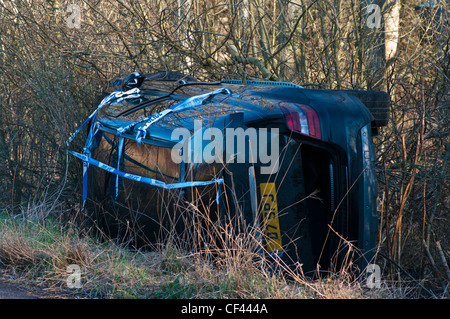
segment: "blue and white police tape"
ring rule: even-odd
[[[131,98],[140,97],[140,91],[137,87],[132,89],[124,92],[119,90],[113,92],[102,100],[98,106],[88,117],[82,124],[69,138],[66,142],[66,146],[68,146],[85,125],[92,119],[93,119],[101,108],[108,104],[115,102],[123,101],[124,99]]]
[[[120,171],[119,169],[123,146],[124,139],[120,135],[124,132],[141,123],[146,123],[143,127],[138,129],[136,140],[139,144],[144,137],[145,137],[147,130],[151,125],[170,113],[177,112],[193,107],[201,105],[207,100],[218,94],[232,94],[229,89],[224,88],[200,95],[192,97],[170,108],[127,126],[118,130],[117,135],[119,136],[118,155],[118,166],[115,168],[100,162],[90,157],[90,150],[93,139],[99,129],[99,122],[95,122],[95,116],[101,108],[108,104],[119,103],[126,99],[139,97],[141,92],[137,87],[124,92],[119,90],[115,91],[108,96],[104,98],[96,109],[69,138],[66,144],[68,146],[85,125],[92,119],[91,127],[82,154],[69,150],[68,152],[83,161],[83,209],[87,198],[87,176],[89,163],[116,175],[114,199],[118,198],[119,188],[119,176],[151,185],[167,189],[175,189],[200,186],[223,183],[223,179],[216,179],[209,181],[193,181],[187,182],[165,183],[159,180],[127,173]]]
[[[106,105],[116,102],[123,101],[124,99],[131,98],[140,97],[140,91],[137,87],[132,89],[124,92],[120,90],[116,90],[102,100],[98,106],[88,117],[82,124],[69,138],[66,142],[67,148],[69,145],[85,125],[92,119],[91,127],[83,150],[85,158],[90,158],[90,148],[94,137],[99,128],[99,123],[95,121],[95,117],[99,110]],[[87,196],[87,176],[89,161],[83,161],[83,203],[83,209]],[[116,196],[118,192],[118,186],[116,182]],[[72,151],[68,150],[68,152],[72,153]]]
[[[119,136],[125,132],[131,129],[138,124],[145,123],[142,127],[138,127],[138,131],[135,139],[139,145],[144,137],[145,138],[147,130],[151,125],[160,120],[165,116],[170,113],[180,112],[189,108],[196,107],[202,105],[206,100],[211,99],[216,95],[221,94],[225,94],[230,95],[231,91],[226,88],[222,88],[217,90],[203,94],[191,97],[173,106],[158,113],[154,114],[136,122],[130,124],[125,127],[118,129],[117,133]]]
[[[223,184],[223,179],[215,179],[208,181],[193,181],[185,182],[165,183],[159,180],[151,178],[128,173],[126,173],[85,155],[69,150],[68,150],[71,154],[87,163],[91,164],[104,170],[122,177],[125,178],[144,183],[149,185],[167,189],[175,189],[191,187],[211,185],[212,184]]]

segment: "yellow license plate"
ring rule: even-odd
[[[260,186],[261,197],[261,201],[263,217],[263,221],[264,231],[266,239],[266,248],[268,252],[277,251],[282,251],[282,244],[280,232],[278,209],[275,183],[261,183]]]

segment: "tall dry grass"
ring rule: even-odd
[[[309,299],[314,298],[346,299],[351,298],[381,298],[390,297],[391,291],[387,288],[371,291],[363,287],[362,282],[346,277],[332,276],[320,281],[313,281],[305,277],[299,272],[294,272],[280,263],[271,267],[263,267],[268,261],[251,262],[255,255],[247,241],[254,243],[251,233],[243,234],[240,241],[230,237],[230,246],[220,248],[223,253],[212,262],[207,253],[189,250],[189,242],[182,246],[169,242],[162,243],[154,251],[142,250],[132,250],[122,245],[117,245],[112,242],[100,242],[80,233],[76,226],[60,222],[53,218],[43,220],[39,218],[39,208],[31,207],[26,208],[25,215],[19,216],[0,214],[0,273],[5,278],[14,278],[14,282],[30,286],[36,285],[45,290],[47,294],[54,297],[103,298],[241,298]],[[67,285],[70,274],[67,268],[72,265],[80,266],[80,287],[75,289]]]

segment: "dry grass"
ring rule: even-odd
[[[41,223],[36,223],[31,221],[2,214],[0,221],[0,271],[5,274],[13,274],[18,282],[39,286],[49,292],[57,294],[66,294],[87,298],[275,298],[279,299],[288,298],[300,299],[315,298],[371,298],[379,296],[363,288],[358,281],[336,276],[318,280],[312,280],[290,270],[273,272],[268,267],[262,267],[263,261],[253,262],[254,253],[245,246],[234,245],[233,252],[229,248],[223,249],[223,256],[213,260],[202,253],[191,253],[169,244],[162,245],[154,251],[137,251],[110,243],[100,243],[87,236],[83,236],[70,226],[62,226],[57,221],[49,219]],[[67,266],[75,264],[81,267],[81,289],[70,289],[67,285]],[[285,272],[290,272],[288,277]]]
[[[380,289],[367,289],[363,280],[356,278],[350,271],[351,265],[341,267],[339,272],[331,272],[319,279],[306,278],[301,271],[294,271],[283,264],[261,259],[255,259],[255,253],[245,241],[233,241],[233,247],[222,247],[222,255],[213,259],[205,252],[189,252],[186,245],[182,248],[170,243],[161,244],[153,251],[135,250],[109,242],[99,242],[88,236],[80,234],[74,226],[63,225],[51,218],[41,222],[11,216],[3,213],[0,219],[0,271],[4,274],[13,275],[16,281],[31,286],[38,286],[50,293],[85,298],[231,298],[256,299],[263,298],[286,299],[345,299],[400,298],[421,296],[417,286],[413,283],[405,284],[400,282],[388,284],[384,280]],[[67,266],[77,264],[81,270],[81,289],[70,289],[67,284],[68,273]]]

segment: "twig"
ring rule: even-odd
[[[314,0],[313,2],[308,5],[308,6],[297,19],[296,23],[295,23],[289,36],[287,40],[270,56],[266,59],[266,63],[271,60],[283,50],[289,43],[293,37],[299,24],[299,23],[303,17],[308,11],[318,0]]]
[[[241,55],[238,54],[238,51],[236,47],[229,40],[227,47],[228,47],[233,59],[237,62],[243,63],[247,63],[252,64],[259,69],[264,79],[272,80],[270,79],[272,79],[276,81],[279,79],[273,74],[265,67],[263,62],[257,58],[253,57],[245,57]]]
[[[429,250],[427,243],[423,240],[423,245],[427,256],[429,260],[434,272],[435,272],[436,276],[438,276],[438,272],[439,273],[434,260]]]
[[[440,257],[442,262],[443,262],[445,271],[446,271],[447,278],[450,282],[450,270],[448,264],[447,264],[445,256],[443,252],[439,241],[437,241],[436,244],[439,254]]]
[[[378,252],[378,254],[397,267],[401,271],[403,272],[420,287],[425,291],[431,295],[429,296],[436,297],[431,291],[427,289],[421,284],[410,274],[403,268],[392,259],[381,252]]]
[[[445,295],[446,294],[450,299],[450,297],[446,290],[446,286],[439,275],[439,271],[436,266],[435,262],[431,254],[425,241],[423,239],[423,243],[425,250],[426,254],[430,262],[436,277],[440,282],[443,289]]]

